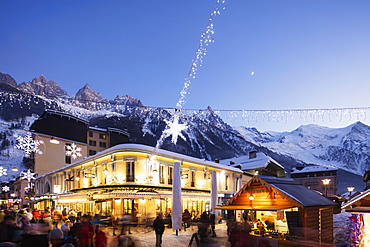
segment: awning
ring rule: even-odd
[[[362,213],[370,213],[370,207],[356,207],[355,208],[351,208],[345,209],[346,212],[357,213],[355,212]]]
[[[246,210],[263,211],[275,211],[288,209],[290,208],[282,207],[261,207],[263,206],[259,207],[258,206],[252,207],[245,205],[242,205],[238,206],[219,206],[215,207],[215,209],[230,210]],[[292,208],[294,207],[289,207]]]

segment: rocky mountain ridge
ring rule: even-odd
[[[301,164],[317,164],[332,165],[354,174],[360,175],[370,167],[370,127],[359,122],[342,129],[333,129],[316,125],[310,125],[302,126],[291,132],[259,132],[256,128],[238,127],[232,127],[228,125],[209,107],[207,111],[191,114],[180,114],[180,121],[188,127],[183,133],[186,139],[178,139],[177,145],[173,145],[170,138],[166,139],[161,148],[204,159],[211,160],[236,157],[246,155],[252,150],[264,152],[279,162],[289,171],[291,167]],[[145,107],[140,100],[127,96],[117,96],[112,100],[105,100],[101,94],[93,91],[87,83],[75,96],[70,96],[55,82],[47,79],[42,75],[28,83],[24,82],[18,85],[10,75],[0,73],[0,118],[4,120],[8,127],[4,127],[1,145],[2,156],[7,148],[5,144],[15,142],[10,135],[12,129],[26,131],[30,123],[27,118],[40,116],[45,109],[51,109],[66,112],[75,116],[88,119],[92,126],[107,127],[115,127],[130,131],[131,142],[154,146],[159,138],[166,125],[166,120],[170,121],[175,111],[166,109]],[[9,144],[8,149],[13,147]]]

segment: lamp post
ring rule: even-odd
[[[354,187],[347,187],[347,189],[349,193],[349,197],[351,197],[353,190],[354,192]]]
[[[322,181],[325,187],[325,197],[327,197],[327,194],[328,186],[331,180],[329,179],[323,179]]]

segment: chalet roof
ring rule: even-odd
[[[341,208],[346,210],[347,211],[352,208],[354,209],[355,208],[360,207],[357,209],[363,208],[366,206],[368,211],[370,211],[370,207],[367,205],[363,205],[361,201],[365,201],[369,202],[370,200],[370,189],[360,194],[355,196],[348,201],[347,203],[343,204]]]
[[[277,189],[283,193],[296,201],[303,206],[318,206],[333,205],[334,203],[330,200],[314,191],[309,189],[292,179],[288,178],[280,178],[265,176],[257,176],[270,185]]]
[[[290,203],[290,207],[296,207],[301,206],[305,207],[318,206],[331,206],[335,204],[332,201],[321,195],[311,190],[300,184],[294,180],[289,178],[281,178],[266,176],[261,176],[257,175],[252,178],[248,183],[244,185],[242,189],[223,207],[218,208],[231,209],[241,209],[243,206],[245,209],[250,208],[248,204],[241,206],[240,203],[240,199],[238,203],[234,203],[240,196],[248,196],[249,193],[245,193],[245,195],[243,195],[244,191],[253,190],[253,185],[257,182],[267,189],[271,189],[278,192],[282,198],[289,198],[287,199]],[[267,202],[262,205],[259,205],[254,203],[252,208],[260,210],[276,210],[280,209],[287,208],[287,204],[284,205],[274,204],[272,202],[270,206]]]
[[[281,165],[276,161],[270,157],[261,152],[257,152],[255,158],[250,158],[248,155],[234,158],[221,160],[220,163],[225,165],[229,165],[231,161],[235,163],[231,166],[235,166],[240,165],[243,167],[241,168],[244,172],[246,170],[250,170],[267,167],[270,163],[272,163],[284,170],[284,167]]]

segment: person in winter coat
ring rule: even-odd
[[[15,222],[15,218],[11,215],[6,215],[4,216],[4,220],[0,225],[0,243],[3,242],[18,242],[18,233],[21,229],[17,226]]]
[[[61,230],[63,231],[64,237],[68,236],[69,234],[69,232],[71,228],[74,225],[70,222],[71,221],[67,219],[64,224],[61,225]]]
[[[100,225],[98,224],[96,225],[95,226],[95,245],[93,246],[98,247],[106,247],[107,245],[107,237],[105,233],[100,229]]]
[[[186,232],[186,228],[190,227],[191,215],[188,209],[185,209],[182,215],[182,220],[184,225],[184,229]]]
[[[92,224],[90,222],[90,216],[88,215],[83,215],[81,218],[81,222],[78,222],[74,224],[70,231],[72,234],[78,238],[80,243],[80,247],[92,247],[92,241],[94,233],[94,228]]]
[[[36,223],[38,223],[41,217],[41,215],[38,209],[36,209],[32,211],[33,219],[35,222]]]
[[[153,223],[153,227],[155,231],[156,237],[156,247],[161,247],[162,243],[162,236],[164,232],[165,227],[164,226],[163,214],[161,213],[160,212],[156,218]]]
[[[48,239],[51,244],[51,247],[74,247],[74,245],[70,242],[72,241],[70,238],[64,239],[62,230],[58,228],[51,230],[48,235]]]

